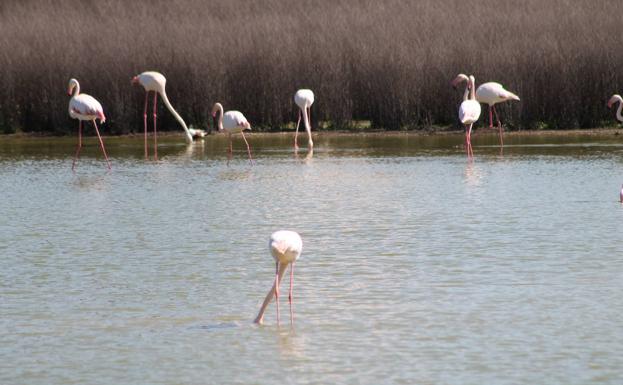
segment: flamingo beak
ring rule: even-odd
[[[612,100],[609,100],[607,104],[607,107],[610,108],[612,107]]]

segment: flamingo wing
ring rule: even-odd
[[[74,113],[87,116],[100,117],[98,116],[103,115],[103,109],[100,103],[94,98],[89,95],[85,94],[80,94],[73,98],[70,103],[70,108]]]

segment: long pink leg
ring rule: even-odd
[[[154,91],[154,100],[153,111],[154,131],[154,159],[158,161],[157,146],[157,131],[156,127],[157,111],[157,97],[158,93]]]
[[[93,122],[96,132],[98,136],[101,147],[107,163],[109,171],[111,168],[111,166],[106,153],[103,141],[101,137],[96,123],[94,118]]]
[[[243,132],[241,131],[242,136],[246,144],[249,157],[249,158],[251,165],[253,165],[253,161],[250,150],[250,147]]]
[[[144,110],[144,115],[143,113],[144,121],[144,145],[145,159],[148,159],[148,155],[147,134],[147,115],[148,99],[149,91],[146,91],[145,97]]]
[[[470,158],[473,158],[473,150],[471,142],[471,135],[473,124],[474,123],[470,124],[468,136],[469,140],[469,146]]]
[[[295,143],[294,147],[296,151],[299,147],[297,141],[299,127],[301,119],[301,110],[299,110],[298,115],[298,119],[296,127],[295,138]]]
[[[289,295],[290,315],[290,319],[292,325],[294,317],[293,314],[293,291],[294,271],[294,262],[291,262],[290,271],[290,286]]]
[[[279,295],[279,263],[277,260],[276,265],[275,288],[275,294],[277,313],[277,322],[279,326],[280,320],[280,316]]]
[[[82,127],[82,122],[83,121],[79,120],[78,144],[74,159],[72,165],[72,171],[76,170],[75,169],[75,166],[76,160],[78,157],[79,156],[82,145],[81,135]]]
[[[490,121],[490,128],[492,128],[493,127],[492,122],[493,117],[492,114],[492,105],[489,105],[489,109]]]
[[[493,106],[493,111],[494,111],[498,126],[499,130],[500,144],[503,148],[503,129],[497,112],[495,108],[495,106]]]

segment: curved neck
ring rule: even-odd
[[[75,80],[74,87],[72,95],[74,97],[80,94],[80,86],[78,82],[76,81]]]
[[[616,113],[616,117],[618,121],[623,122],[623,117],[622,113],[623,105],[623,100],[619,100],[618,102],[619,102],[618,108]]]
[[[222,106],[220,103],[216,103],[215,106],[218,110],[219,117],[218,120],[218,129],[219,131],[223,131],[223,117],[224,111]]]
[[[193,139],[191,134],[183,119],[181,117],[175,110],[170,103],[164,91],[164,90],[161,92],[159,92],[164,103],[168,110],[173,114],[177,121],[178,121],[185,131],[186,135],[186,139],[188,143],[192,143]]]
[[[473,76],[470,76],[470,78],[469,83],[471,87],[470,94],[470,99],[472,100],[476,100],[475,93],[475,80]]]
[[[469,96],[469,80],[466,85],[466,86],[463,97],[463,101],[464,101],[468,100]]]

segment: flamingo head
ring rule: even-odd
[[[623,102],[623,98],[621,98],[621,96],[617,94],[614,94],[610,99],[607,104],[608,108],[611,108],[613,104],[614,104],[617,102]]]
[[[134,76],[131,80],[131,84],[138,84],[139,82],[139,76],[137,75],[138,76]]]
[[[459,84],[463,82],[463,81],[467,81],[469,87],[469,79],[467,75],[460,73],[462,74],[457,75],[457,76],[451,83],[451,85],[455,88],[457,88]]]
[[[72,95],[75,88],[79,91],[79,85],[78,81],[74,78],[71,78],[68,84],[68,88],[67,93],[70,97]]]
[[[244,128],[243,129],[247,130],[251,130],[251,126],[249,122],[247,120],[240,125]]]

